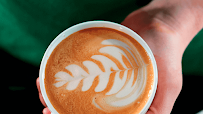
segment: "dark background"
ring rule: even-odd
[[[3,97],[2,98],[1,103],[2,101],[5,108],[3,108],[3,111],[7,112],[7,114],[19,113],[22,114],[41,114],[43,109],[43,106],[40,101],[38,95],[38,91],[36,85],[36,80],[39,75],[39,67],[34,66],[30,64],[24,62],[16,58],[15,58],[6,52],[2,50],[0,50],[1,56],[1,78],[1,83],[3,91],[1,92]]]

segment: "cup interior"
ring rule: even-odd
[[[156,89],[157,89],[158,77],[157,67],[155,59],[153,54],[151,50],[145,41],[136,33],[130,29],[124,26],[113,22],[105,21],[87,21],[89,22],[84,22],[73,26],[67,29],[58,35],[51,43],[48,47],[45,53],[41,62],[39,75],[40,79],[40,86],[42,95],[48,107],[53,114],[58,114],[58,113],[54,108],[50,102],[46,93],[44,81],[45,75],[45,70],[46,64],[52,52],[58,44],[68,36],[75,32],[76,32],[83,29],[95,27],[103,27],[115,29],[119,31],[123,32],[129,35],[139,42],[147,52],[151,60],[153,65],[154,75],[154,81],[152,93],[147,103],[143,109],[142,108],[141,114],[146,112],[150,106],[155,95]]]

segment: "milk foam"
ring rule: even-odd
[[[100,78],[98,84],[94,90],[96,92],[101,92],[105,90],[109,82],[110,75],[115,72],[114,82],[112,87],[105,95],[103,99],[105,102],[105,104],[100,104],[102,103],[96,102],[93,98],[92,102],[96,107],[100,109],[105,111],[106,110],[103,105],[108,105],[112,107],[122,107],[130,104],[134,102],[141,94],[145,87],[147,75],[146,74],[146,66],[147,66],[139,53],[135,47],[131,46],[132,47],[129,46],[125,43],[121,41],[114,39],[108,39],[103,41],[102,40],[101,44],[104,45],[100,50],[99,48],[100,55],[93,55],[91,58],[94,60],[100,61],[104,67],[105,71],[103,72],[98,65],[94,62],[89,60],[85,61],[83,61],[83,65],[88,69],[87,73],[81,66],[74,64],[69,65],[65,67],[71,74],[66,72],[61,71],[55,74],[55,81],[57,81],[58,82],[54,84],[56,88],[65,85],[63,84],[67,84],[66,89],[69,90],[75,90],[78,86],[81,81],[83,81],[83,85],[81,89],[81,91],[88,91],[91,87],[96,77]],[[105,56],[106,54],[110,56],[119,61],[119,62],[122,66],[125,69],[120,69],[117,65],[112,59],[107,56]],[[127,66],[125,60],[124,62],[124,58],[129,62],[131,67]],[[123,72],[124,72],[122,77],[120,76],[122,71]],[[133,62],[132,60],[133,57]]]

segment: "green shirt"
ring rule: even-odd
[[[141,5],[138,5],[138,0],[1,0],[0,3],[0,48],[6,51],[12,55],[20,59],[36,66],[39,66],[44,53],[46,49],[52,40],[61,32],[71,26],[85,21],[98,20],[104,20],[111,21],[119,23],[130,13],[135,10],[141,7]],[[203,58],[203,37],[203,30],[198,33],[198,34],[193,40],[188,47],[185,52],[183,58],[183,73],[190,75],[203,75],[202,64],[201,58]]]

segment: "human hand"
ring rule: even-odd
[[[39,95],[39,98],[41,102],[45,107],[42,112],[44,114],[51,114],[51,113],[46,104],[42,96],[40,88],[40,83],[39,76],[36,81],[36,83]]]
[[[163,22],[159,22],[160,20],[153,19],[149,17],[146,13],[139,10],[138,10],[134,12],[122,22],[122,24],[130,28],[139,34],[145,41],[149,46],[154,54],[158,69],[158,85],[154,100],[151,105],[147,113],[148,114],[169,114],[172,109],[173,106],[175,101],[179,94],[182,86],[182,77],[181,60],[182,54],[183,52],[179,50],[180,48],[178,44],[182,44],[178,40],[178,36],[171,29],[166,26],[165,26]]]
[[[156,94],[154,99],[147,113],[148,114],[169,114],[172,110],[174,103],[180,92],[182,87],[182,65],[181,67],[182,56],[184,51],[191,40],[197,33],[202,27],[202,23],[196,24],[200,21],[196,19],[197,14],[191,13],[195,11],[189,10],[189,5],[184,2],[175,2],[171,0],[171,2],[164,0],[154,0],[148,5],[140,9],[133,12],[129,15],[126,18],[122,23],[124,25],[130,28],[139,34],[145,41],[149,46],[154,54],[158,69],[158,85]]]

